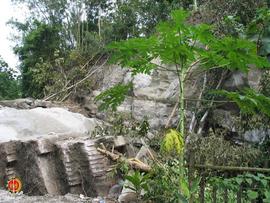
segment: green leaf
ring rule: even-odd
[[[270,200],[270,191],[265,191],[264,194],[266,198],[266,199]]]
[[[270,98],[265,96],[262,94],[258,93],[251,89],[246,88],[240,92],[229,92],[225,90],[211,91],[214,94],[218,95],[222,95],[235,102],[239,107],[242,112],[250,114],[254,114],[259,112],[263,113],[267,116],[270,117]]]
[[[265,188],[267,187],[268,183],[268,181],[264,179],[261,179],[260,181]]]
[[[95,99],[95,101],[101,101],[101,105],[100,103],[99,108],[101,110],[106,110],[110,108],[115,111],[118,105],[119,106],[124,100],[126,95],[132,86],[131,84],[126,85],[120,84],[117,85],[105,91],[98,95]]]
[[[243,179],[238,177],[236,177],[235,180],[239,185],[241,185],[243,181]]]
[[[182,178],[180,178],[180,184],[181,190],[184,196],[188,198],[190,197],[190,193],[188,183],[186,179]]]
[[[262,57],[257,55],[257,49],[256,44],[250,41],[245,39],[241,39],[230,37],[225,37],[220,39],[212,40],[212,42],[208,44],[209,49],[208,57],[204,57],[208,55],[203,54],[201,58],[204,58],[204,63],[206,68],[212,68],[213,66],[235,70],[240,70],[244,72],[248,72],[250,65],[253,64],[258,68],[269,68],[270,64],[267,60],[266,57]]]
[[[110,57],[110,62],[115,64],[118,63],[124,68],[131,68],[133,75],[135,75],[139,73],[144,73],[149,74],[151,70],[155,68],[156,67],[151,61],[156,56],[150,53],[154,51],[154,47],[157,42],[156,41],[156,37],[152,36],[154,37],[146,38],[134,38],[126,41],[114,42],[107,46],[107,49],[113,53],[111,59]]]
[[[194,193],[198,190],[201,179],[201,177],[196,177],[196,178],[192,183],[192,185],[190,189],[190,193]]]
[[[251,178],[247,178],[245,179],[248,184],[251,185],[252,183],[252,179]]]
[[[250,190],[248,190],[247,193],[248,197],[252,200],[256,199],[258,196],[258,192]]]
[[[189,15],[189,14],[187,11],[183,10],[175,10],[173,11],[172,11],[171,15],[174,22],[180,24],[184,23],[185,21]]]

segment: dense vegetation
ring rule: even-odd
[[[106,54],[104,47],[111,42],[141,36],[147,36],[153,32],[157,22],[167,19],[171,10],[182,5],[188,6],[186,3],[178,3],[178,1],[133,1],[95,1],[83,0],[74,2],[65,0],[55,1],[14,0],[14,3],[23,3],[27,5],[31,13],[27,22],[21,23],[13,20],[9,23],[20,32],[20,42],[15,48],[15,53],[17,53],[21,61],[22,83],[22,93],[24,97],[29,97],[41,98],[55,92],[57,89],[72,85],[82,79],[87,72],[81,72],[81,67],[86,64],[93,62],[102,55]],[[59,81],[59,80],[64,74],[66,81]]]
[[[7,63],[1,58],[0,59],[0,100],[5,99],[15,99],[20,97],[20,87],[19,83],[20,83],[19,79],[13,74],[15,74],[13,70],[9,68]]]
[[[173,71],[163,66],[163,64],[172,64],[178,77],[179,87],[179,123],[177,128],[179,132],[172,130],[166,133],[160,146],[163,160],[165,156],[165,162],[161,165],[154,167],[157,171],[152,174],[155,180],[151,185],[151,174],[142,174],[135,172],[132,176],[127,175],[126,179],[130,181],[133,185],[132,189],[142,198],[156,202],[167,202],[169,197],[169,202],[187,202],[194,198],[195,191],[200,181],[201,173],[195,181],[188,182],[187,173],[184,168],[185,163],[191,164],[191,158],[184,158],[184,140],[190,140],[186,132],[185,111],[185,96],[184,87],[188,76],[195,64],[199,63],[202,70],[219,69],[223,70],[223,74],[227,71],[236,71],[248,72],[252,63],[258,68],[270,69],[270,65],[267,59],[258,55],[259,50],[255,43],[247,39],[229,35],[220,37],[214,36],[210,27],[204,24],[189,25],[187,22],[188,13],[182,10],[177,10],[172,12],[171,20],[159,24],[156,30],[158,33],[148,37],[141,38],[135,38],[113,43],[108,47],[112,52],[112,62],[120,64],[123,68],[127,67],[131,69],[133,75],[140,73],[150,74],[151,70],[158,69]],[[240,92],[233,92],[222,90],[217,86],[215,91],[211,91],[216,95],[225,96],[235,102],[239,106],[241,114],[264,114],[269,117],[270,98],[262,94],[251,89],[245,89]],[[126,85],[118,85],[107,90],[99,95],[96,99],[102,101],[101,107],[104,109],[114,108],[125,100],[123,94],[126,94],[130,84]],[[264,184],[262,191],[255,189],[247,189],[245,200],[254,200],[260,196],[264,198],[264,202],[269,202],[268,178],[261,174],[257,176],[248,174],[247,177],[251,177],[260,182],[262,176]],[[216,184],[211,180],[217,180],[218,185],[217,188],[224,184],[223,189],[234,191],[238,192],[238,187],[245,182],[245,175],[240,175],[235,179],[239,180],[238,185],[234,182],[234,179],[223,180],[218,177],[210,177],[211,186]],[[249,184],[252,187],[257,184],[250,179]],[[199,137],[201,126],[198,127],[199,131],[194,133]],[[174,157],[169,165],[167,165],[170,157]],[[193,156],[192,150],[185,153]],[[158,57],[160,64],[154,61]],[[214,95],[212,103],[217,99]],[[197,158],[206,154],[199,154]],[[192,128],[190,132],[195,132]],[[231,198],[234,199],[233,193]],[[140,194],[144,191],[144,195]]]

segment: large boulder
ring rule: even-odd
[[[98,122],[96,119],[91,118],[87,118],[82,115],[77,113],[73,113],[65,109],[61,108],[46,108],[22,109],[17,109],[6,107],[0,108],[0,141],[18,140],[27,139],[31,139],[36,138],[42,136],[43,138],[48,137],[48,138],[56,136],[87,135],[91,133],[94,129]]]
[[[78,194],[82,194],[93,197],[107,195],[111,186],[114,182],[114,178],[108,174],[110,166],[109,160],[96,149],[97,144],[96,140],[93,136],[96,125],[104,125],[99,120],[92,118],[88,118],[80,114],[71,112],[63,108],[45,108],[23,109],[16,109],[3,106],[0,110],[0,189],[5,187],[7,181],[14,177],[20,178],[23,183],[23,191],[32,195],[42,195],[46,194],[59,195],[68,193]]]

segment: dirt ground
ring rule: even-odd
[[[81,199],[79,195],[67,194],[64,196],[54,196],[50,195],[38,196],[28,196],[21,194],[13,194],[9,192],[4,190],[0,190],[0,203],[45,203],[86,203],[86,202],[90,203],[94,200],[93,199],[86,197],[82,198]]]

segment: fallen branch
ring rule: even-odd
[[[118,153],[116,154],[115,152],[113,153],[103,148],[97,148],[98,151],[103,154],[107,156],[114,161],[126,162],[131,168],[139,170],[144,172],[148,172],[151,171],[151,167],[148,165],[139,160],[140,159],[132,158],[128,159],[123,156],[122,154]]]
[[[99,70],[107,63],[108,59],[106,61],[97,68],[87,74],[86,77],[85,77],[76,83],[70,86],[65,88],[60,91],[53,94],[44,99],[44,101],[46,101],[52,98],[61,93],[71,89],[75,87],[86,80]]]
[[[248,167],[244,167],[228,166],[224,166],[208,165],[191,165],[190,167],[196,168],[199,169],[209,169],[213,170],[228,171],[233,171],[250,172],[257,172],[266,173],[270,173],[270,168],[264,168]]]
[[[209,108],[204,114],[199,122],[199,128],[197,132],[198,135],[201,135],[202,134],[202,130],[203,130],[206,119],[208,117],[210,110]],[[223,71],[220,79],[215,89],[218,90],[222,84],[224,80],[224,78],[227,73],[227,71],[224,72]],[[212,106],[214,102],[214,99],[212,99],[210,103],[210,106]]]
[[[121,157],[121,156],[116,154],[104,149],[98,148],[97,147],[97,151],[98,151],[103,154],[107,156],[114,161],[116,161],[120,159]]]
[[[192,117],[191,122],[189,128],[189,133],[193,133],[195,127],[197,122],[196,117],[196,112],[197,114],[196,110],[198,110],[199,106],[200,108],[202,96],[205,91],[207,79],[207,73],[205,73],[204,76],[203,86],[198,98],[197,102],[196,103],[196,108],[195,113],[194,111]]]

